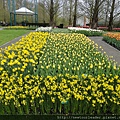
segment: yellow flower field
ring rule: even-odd
[[[63,33],[31,32],[28,36],[24,37],[19,41],[15,44],[4,49],[1,49],[0,54],[0,104],[2,109],[0,109],[0,114],[57,114],[55,113],[64,114],[70,113],[73,114],[120,114],[120,106],[119,108],[120,100],[120,68],[104,54],[98,51],[98,45],[93,42],[88,38],[82,34],[72,33],[67,34]]]

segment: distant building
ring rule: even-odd
[[[79,16],[81,17],[77,18],[76,24],[80,26],[86,27],[87,26],[85,25],[90,23],[89,19],[85,16]]]

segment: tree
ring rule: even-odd
[[[41,2],[40,6],[42,7],[42,11],[44,11],[44,14],[41,16],[43,16],[42,21],[44,19],[45,22],[46,20],[51,24],[49,25],[54,26],[56,23],[58,18],[61,13],[60,9],[62,6],[61,4],[60,6],[60,1],[62,0],[41,0]]]
[[[73,0],[69,0],[70,7],[68,8],[70,9],[69,12],[69,25],[72,25],[72,6]]]
[[[110,0],[106,0],[104,7],[105,14],[104,12],[105,15],[104,26],[107,26],[108,16],[109,12],[110,8],[109,10],[110,4]]]
[[[39,0],[38,3],[38,21],[44,23],[48,22],[49,20],[48,21],[49,17],[47,10],[48,8],[46,1],[47,0]],[[46,8],[46,6],[47,6],[47,7]]]
[[[91,28],[96,29],[98,25],[98,17],[100,9],[100,7],[103,3],[105,0],[95,0],[95,2],[93,12],[91,24]]]
[[[73,27],[77,26],[76,25],[76,21],[77,13],[77,0],[75,0],[75,6],[74,10],[73,23]]]
[[[111,8],[110,16],[108,28],[109,31],[112,31],[113,27],[113,16],[115,5],[115,0],[113,0]]]
[[[89,17],[90,23],[90,27],[94,29],[96,29],[98,25],[98,22],[101,16],[100,17],[102,10],[103,12],[103,7],[102,7],[104,2],[106,1],[104,0],[84,0],[80,3],[82,4],[80,5],[83,16],[87,16],[88,19]]]
[[[92,19],[91,28],[97,28],[98,22],[98,17],[99,7],[99,3],[100,1],[99,0],[95,0],[95,6],[94,6]]]
[[[67,16],[66,15],[68,11],[67,8],[67,1],[66,0],[62,0],[63,5],[62,8],[62,23],[65,23]]]
[[[89,22],[91,28],[91,26],[93,17],[94,5],[95,7],[94,3],[95,5],[95,0],[84,0],[80,2],[79,5],[79,9],[81,10],[78,10],[82,12],[80,13],[82,17],[83,16],[87,16],[88,20],[89,18],[90,24]]]
[[[50,0],[50,25],[53,26],[54,22],[54,4],[53,0]]]
[[[55,0],[57,1],[54,3],[54,25],[56,26],[58,22],[59,18],[60,20],[60,15],[62,14],[61,7],[62,7],[64,6],[60,5],[60,1],[59,0]]]

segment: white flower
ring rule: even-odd
[[[74,31],[82,31],[80,30],[90,31],[103,32],[102,30],[91,29],[89,28],[84,28],[72,27],[68,27],[69,30]]]
[[[36,31],[48,32],[52,30],[52,27],[40,27],[35,30]]]

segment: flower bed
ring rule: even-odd
[[[104,32],[105,31],[93,29],[88,28],[84,28],[74,27],[68,27],[69,30],[73,33],[79,33],[83,34],[87,36],[101,36]]]
[[[50,32],[52,29],[52,27],[40,27],[36,29],[36,31],[41,32]]]
[[[116,64],[108,59],[108,57],[98,51],[98,46],[93,43],[90,39],[83,35],[74,33],[72,34],[58,33],[50,33],[32,32],[27,37],[23,38],[17,43],[1,51],[0,56],[0,104],[1,108],[0,110],[0,114],[57,114],[55,113],[64,114],[69,114],[67,113],[76,114],[120,114],[120,103],[119,99],[120,95],[120,68],[116,66]]]
[[[113,32],[114,31],[120,32],[120,28],[113,28]]]
[[[10,29],[15,30],[25,30],[30,28],[26,26],[7,26],[9,27],[4,27],[4,29],[8,30],[12,30]]]
[[[102,30],[107,31],[108,29],[108,27],[103,27],[105,26],[101,27],[98,27],[99,30]],[[120,30],[120,28],[113,28],[112,31],[114,31],[119,32]]]
[[[103,39],[103,40],[111,45],[119,50],[120,50],[120,34],[118,33],[106,33],[108,34],[104,34]]]

